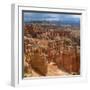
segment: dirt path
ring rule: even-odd
[[[56,64],[52,63],[51,62],[48,66],[48,69],[47,76],[59,76],[63,75],[67,75],[69,74],[65,72],[58,68]]]
[[[56,76],[69,75],[68,73],[63,71],[57,67],[54,63],[50,63],[49,65],[48,63],[48,71],[46,76]],[[41,75],[37,73],[33,70],[32,71],[32,75],[33,77],[37,77],[41,76]]]

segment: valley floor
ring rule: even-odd
[[[70,74],[60,69],[59,69],[55,63],[52,62],[48,64],[48,70],[46,76],[59,76],[70,75]],[[28,77],[31,77],[29,76],[34,77],[39,77],[43,75],[41,75],[35,71],[33,70],[32,69],[32,74],[31,75],[29,74],[25,75]]]

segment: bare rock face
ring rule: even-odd
[[[24,54],[24,69],[23,67],[24,71],[24,77],[27,77],[32,75],[32,70],[31,66],[29,62],[30,62],[30,59],[27,55],[27,58]]]
[[[38,49],[34,51],[34,53],[31,58],[31,64],[32,68],[40,74],[44,76],[47,74],[47,62],[45,56],[41,55],[39,49]]]

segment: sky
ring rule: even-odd
[[[64,21],[68,22],[72,22],[79,23],[80,21],[80,15],[76,14],[70,14],[58,13],[54,13],[40,12],[24,12],[24,22],[37,21],[55,21],[66,22]]]

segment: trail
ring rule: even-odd
[[[48,64],[48,70],[46,76],[57,76],[70,75],[68,73],[58,68],[56,64],[55,63],[52,63]],[[33,70],[32,71],[32,77],[37,77],[42,76]]]

